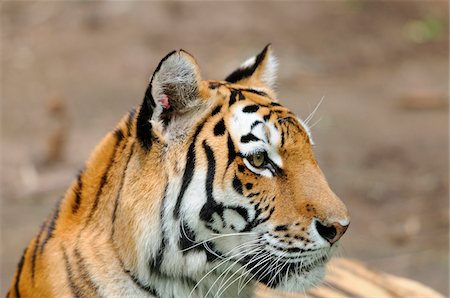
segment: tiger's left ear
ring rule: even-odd
[[[263,50],[262,52],[246,61],[237,69],[228,76],[226,77],[225,81],[242,85],[248,86],[252,86],[257,87],[263,85],[267,86],[274,89],[276,81],[276,76],[278,65],[276,57],[273,54],[269,43]]]
[[[193,116],[202,104],[200,97],[200,93],[201,77],[199,68],[194,58],[190,54],[183,50],[178,50],[170,53],[163,58],[154,72],[147,89],[145,95],[138,118],[137,129],[137,137],[145,147],[149,148],[153,138],[156,135],[166,140],[175,138],[180,135],[184,134],[194,118]]]

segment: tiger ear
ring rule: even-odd
[[[201,78],[199,68],[194,58],[190,54],[183,50],[173,51],[164,57],[160,62],[153,74],[145,94],[144,101],[141,108],[140,123],[141,137],[148,138],[151,130],[157,131],[162,135],[168,134],[169,130],[173,130],[174,123],[184,121],[183,116],[200,104],[199,94]]]
[[[276,80],[276,76],[278,65],[276,57],[273,55],[270,44],[268,44],[261,53],[247,60],[237,69],[228,76],[226,77],[225,81],[238,84],[249,86],[256,86],[265,85],[271,88],[275,87]]]

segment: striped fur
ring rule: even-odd
[[[324,267],[349,223],[348,213],[344,205],[330,189],[314,158],[309,131],[290,110],[278,103],[276,95],[272,89],[276,63],[268,46],[262,53],[247,62],[224,81],[202,81],[197,62],[185,51],[175,51],[166,56],[157,67],[146,92],[141,106],[129,112],[96,148],[85,166],[23,254],[10,288],[9,297],[158,297],[251,296],[258,281],[277,290],[301,291],[322,279]],[[256,155],[264,161],[260,166],[255,164]]]

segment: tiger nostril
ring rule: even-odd
[[[332,225],[325,225],[321,223],[321,222],[317,220],[315,224],[317,232],[326,240],[331,244],[332,244],[338,241],[342,236],[345,232],[348,226],[349,225],[343,226],[337,222],[330,224]]]

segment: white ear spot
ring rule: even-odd
[[[261,81],[273,89],[276,85],[276,80],[278,68],[278,61],[276,57],[272,54],[272,51],[270,51],[267,60],[266,64],[262,72],[261,79]]]
[[[257,56],[254,56],[248,59],[243,63],[240,66],[241,69],[244,69],[251,66],[255,63],[256,57]]]
[[[230,74],[225,80],[232,83],[247,85],[251,87],[256,87],[261,85],[257,83],[260,83],[270,88],[275,88],[276,77],[278,65],[276,57],[273,54],[270,45],[267,45],[262,52],[255,56],[248,59],[243,63],[241,64],[239,68]]]

